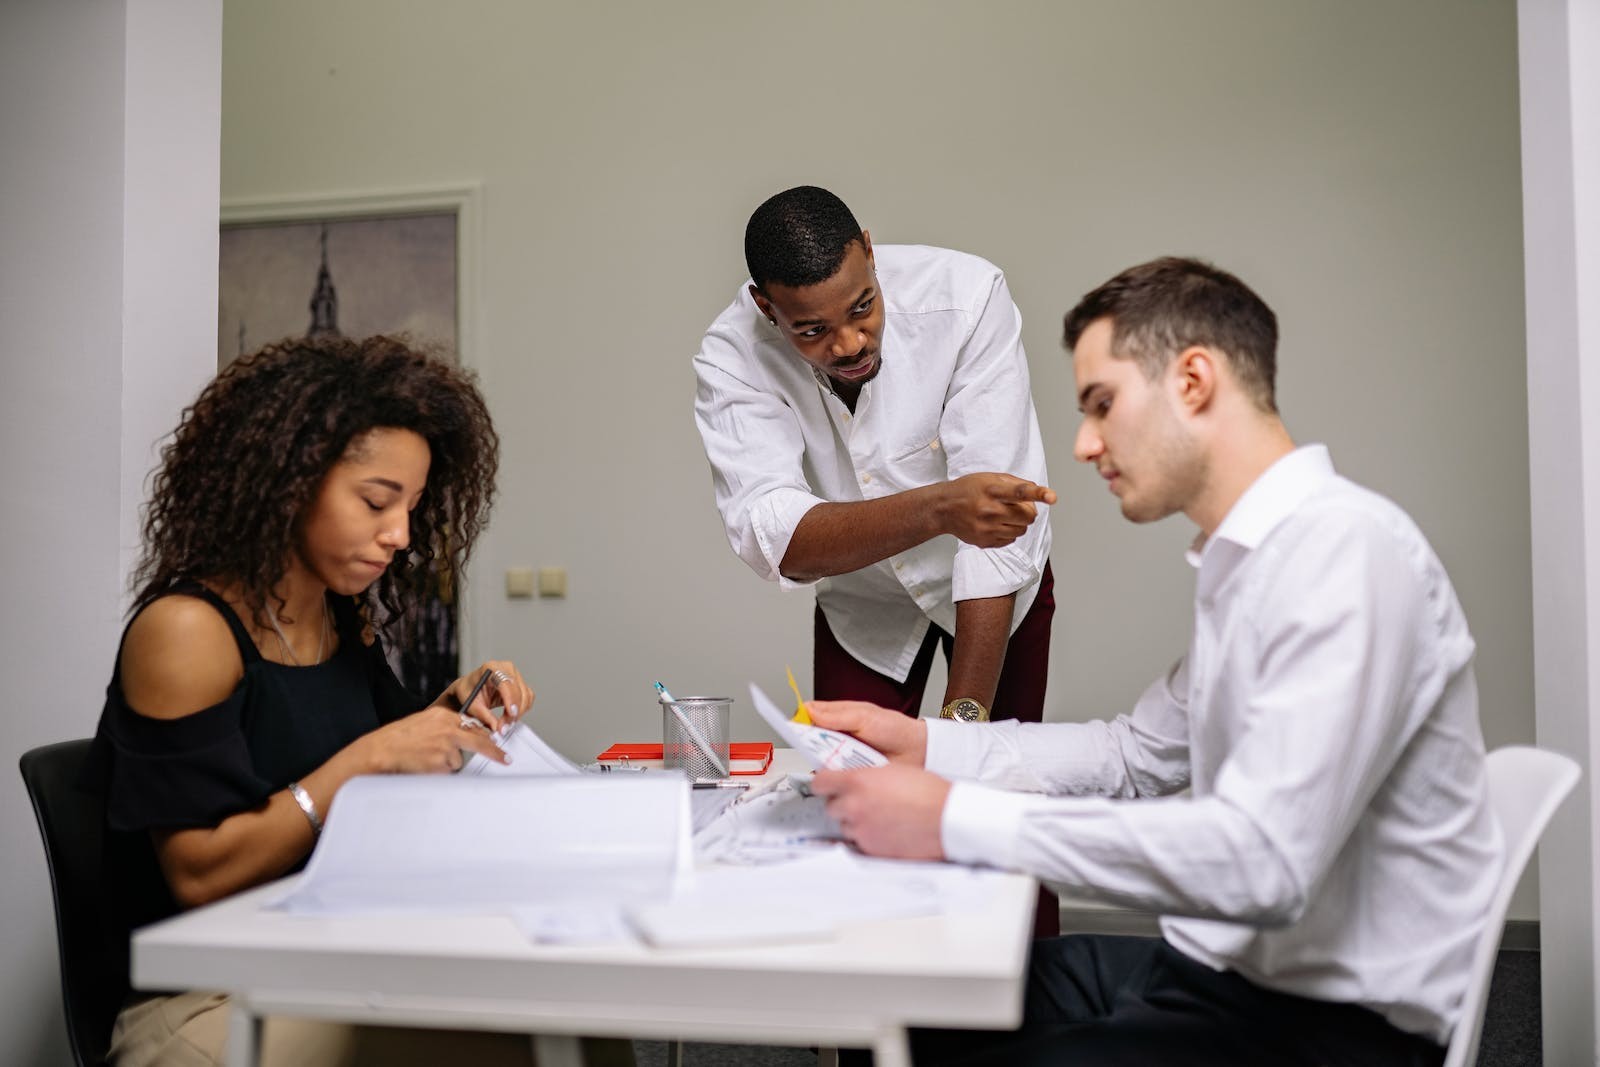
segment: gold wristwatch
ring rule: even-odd
[[[940,718],[966,722],[989,722],[989,710],[981,703],[971,698],[964,697],[953,700],[944,706],[940,713]]]

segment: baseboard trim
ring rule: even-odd
[[[1500,947],[1502,951],[1540,951],[1540,923],[1536,920],[1508,920],[1505,924]]]
[[[1115,935],[1159,936],[1159,919],[1151,914],[1079,901],[1063,901],[1060,910],[1062,933],[1108,934]],[[1540,923],[1536,920],[1508,920],[1504,926],[1500,948],[1504,951],[1540,951]]]

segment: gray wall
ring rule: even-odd
[[[477,366],[505,441],[500,501],[473,577],[476,652],[516,657],[534,680],[543,732],[573,757],[659,732],[648,683],[740,695],[750,679],[779,691],[785,663],[808,675],[811,600],[761,583],[726,548],[690,413],[697,338],[741,280],[743,220],[766,194],[808,181],[839,191],[879,242],[928,242],[970,250],[1003,266],[1021,310],[1053,482],[1064,498],[1055,511],[1058,601],[1048,716],[1072,720],[1118,712],[1185,647],[1192,576],[1180,554],[1192,531],[1181,518],[1143,529],[1125,524],[1097,478],[1070,459],[1077,419],[1059,317],[1083,291],[1128,264],[1165,252],[1198,253],[1242,274],[1278,310],[1283,327],[1280,403],[1297,438],[1328,442],[1342,471],[1396,498],[1415,515],[1451,571],[1477,636],[1486,735],[1491,745],[1533,739],[1515,7],[1503,2],[996,2],[557,4],[283,0],[229,5],[224,26],[223,201],[483,182]],[[507,601],[502,572],[522,564],[569,568],[569,600]],[[742,700],[735,734],[764,736]],[[1512,914],[1533,916],[1534,896],[1522,894]]]

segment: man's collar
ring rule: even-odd
[[[1319,444],[1301,446],[1279,459],[1260,475],[1238,499],[1209,539],[1201,532],[1185,554],[1190,563],[1198,568],[1210,542],[1221,540],[1230,542],[1247,551],[1256,549],[1273,529],[1296,510],[1300,504],[1336,474],[1327,447]]]

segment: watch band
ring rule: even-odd
[[[311,827],[315,836],[319,836],[323,828],[323,820],[317,811],[314,801],[308,791],[296,781],[290,781],[286,788],[303,812]]]

